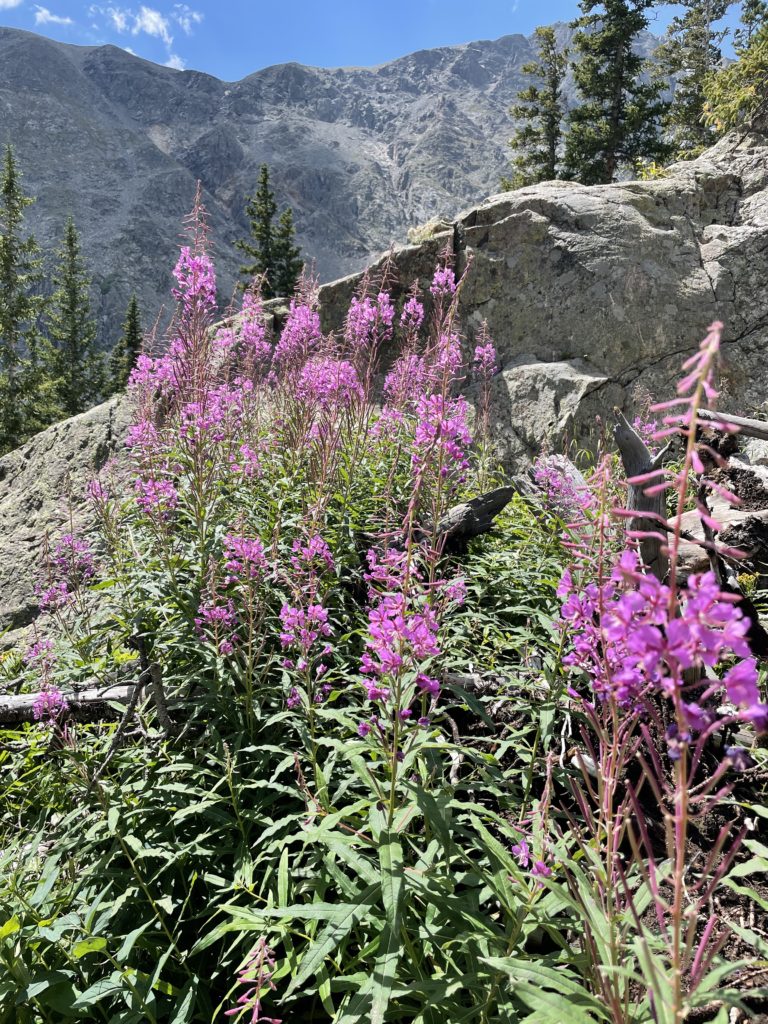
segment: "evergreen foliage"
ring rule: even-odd
[[[42,278],[42,259],[38,245],[32,236],[23,234],[24,211],[34,200],[24,195],[12,147],[6,147],[2,180],[0,184],[0,453],[4,453],[18,446],[35,428],[36,408],[30,409],[30,398],[34,398],[43,347],[38,328],[44,302],[40,289]]]
[[[756,116],[765,111],[768,97],[768,24],[763,24],[753,32],[749,44],[735,63],[708,76],[704,84],[706,122],[714,127],[721,134],[733,128],[749,125]]]
[[[574,74],[581,102],[570,114],[565,156],[566,174],[586,184],[608,183],[615,180],[621,170],[635,170],[641,161],[663,159],[670,150],[660,136],[660,123],[666,106],[660,99],[661,83],[642,80],[647,62],[633,49],[639,33],[649,27],[648,12],[658,0],[581,0],[583,15],[572,24],[579,30],[574,37],[577,59],[574,66]]]
[[[734,47],[737,54],[741,54],[748,49],[755,35],[768,21],[768,3],[764,0],[742,0],[742,5],[740,19],[740,27],[734,31]]]
[[[138,356],[141,352],[143,343],[143,335],[137,298],[134,292],[129,302],[121,335],[110,356],[109,363],[109,392],[114,393],[124,390],[128,383],[131,371],[135,365]]]
[[[289,206],[281,213],[275,234],[273,251],[274,259],[274,289],[277,296],[287,297],[293,295],[298,281],[302,272],[304,264],[299,247],[295,245],[295,229],[292,210]]]
[[[722,59],[721,44],[727,33],[727,29],[717,29],[713,26],[724,17],[730,4],[728,0],[681,0],[685,13],[674,18],[663,43],[656,52],[657,74],[676,77],[676,84],[673,96],[664,120],[664,126],[678,158],[688,158],[696,156],[715,141],[715,133],[712,127],[704,122],[705,81],[718,68]]]
[[[294,244],[295,231],[292,212],[289,208],[282,213],[276,228],[274,221],[278,209],[274,194],[270,186],[269,167],[262,163],[257,192],[247,200],[246,212],[250,221],[250,239],[237,240],[235,245],[251,259],[240,268],[240,273],[246,277],[245,288],[254,277],[264,278],[262,293],[265,298],[292,295],[303,265],[299,250]]]
[[[568,60],[567,50],[558,47],[555,31],[552,27],[538,27],[535,32],[538,59],[522,66],[522,72],[535,80],[518,94],[517,102],[510,110],[511,115],[522,122],[513,135],[510,144],[518,154],[513,161],[514,172],[511,178],[502,178],[502,189],[512,189],[541,181],[554,179],[559,176],[559,154],[564,114],[562,87]]]
[[[53,346],[58,395],[62,410],[67,415],[75,415],[95,404],[101,396],[104,382],[103,361],[96,347],[97,326],[91,315],[89,292],[90,279],[86,273],[80,250],[79,236],[70,216],[58,254],[59,263],[53,279],[55,289],[48,317],[48,333]]]

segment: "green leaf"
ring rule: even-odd
[[[536,1012],[536,1020],[544,1024],[594,1024],[595,1018],[584,1009],[569,998],[565,998],[558,993],[540,988],[526,981],[520,981],[515,984],[514,994],[527,1006]]]
[[[117,826],[120,814],[120,810],[118,806],[114,805],[109,808],[107,816],[107,826],[110,833],[115,834],[117,830]]]
[[[19,931],[21,926],[18,917],[14,915],[5,922],[0,928],[0,940],[1,940]]]
[[[99,952],[105,950],[107,946],[107,942],[105,938],[98,936],[93,936],[76,942],[72,947],[71,954],[75,959],[79,959],[93,952]]]
[[[565,969],[552,967],[540,962],[519,960],[513,957],[482,957],[481,962],[509,976],[515,983],[515,991],[517,991],[517,983],[523,982],[538,986],[542,990],[548,989],[567,997],[573,1002],[588,1008],[598,1015],[598,1019],[609,1019],[602,1004],[578,981]]]
[[[357,923],[364,917],[368,909],[377,901],[380,891],[379,883],[366,887],[355,904],[345,904],[346,909],[343,915],[332,922],[319,934],[302,959],[299,970],[294,976],[286,993],[286,998],[302,986],[308,978],[316,975],[322,967],[325,959],[339,944],[352,928]]]
[[[403,858],[401,840],[395,833],[383,830],[380,837],[379,855],[381,872],[381,886],[386,918],[386,925],[379,946],[379,953],[374,969],[373,1001],[371,1011],[371,1024],[383,1024],[396,976],[401,950],[401,908],[403,889]]]

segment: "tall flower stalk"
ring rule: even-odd
[[[598,986],[611,1006],[615,1022],[624,1021],[630,992],[618,973],[623,946],[637,938],[653,1019],[664,1024],[683,1022],[690,1002],[728,931],[708,909],[715,889],[736,854],[743,833],[721,833],[699,878],[692,879],[689,860],[689,839],[693,821],[727,798],[730,787],[726,772],[739,766],[739,757],[733,751],[709,774],[704,770],[706,749],[713,735],[737,719],[765,729],[768,710],[760,701],[757,668],[746,638],[749,625],[734,594],[723,591],[717,575],[718,558],[739,554],[706,541],[714,569],[681,582],[679,575],[682,517],[694,474],[699,478],[699,512],[711,536],[719,527],[705,506],[708,491],[730,497],[719,484],[706,478],[697,435],[701,407],[717,398],[714,383],[722,326],[714,323],[696,355],[687,361],[676,399],[652,409],[667,414],[655,440],[679,434],[686,444],[681,466],[674,474],[660,469],[628,481],[653,493],[673,489],[678,509],[669,531],[657,532],[670,556],[670,573],[665,583],[646,571],[634,547],[649,531],[627,531],[627,546],[608,574],[603,571],[608,553],[601,539],[594,556],[598,569],[592,580],[591,555],[583,559],[575,575],[568,571],[561,582],[562,612],[573,646],[564,662],[584,675],[591,691],[573,690],[590,728],[583,734],[586,753],[576,758],[581,768],[591,764],[594,778],[585,770],[585,788],[576,789],[580,808],[590,827],[581,835],[587,855],[593,835],[601,852],[600,885],[606,904],[612,973],[601,965],[594,931],[588,933]],[[653,943],[643,923],[621,848],[628,842],[634,851],[633,865],[651,894],[664,950],[663,958],[652,952]],[[664,814],[668,861],[657,864],[657,852],[645,818],[645,795],[649,792]],[[737,711],[725,715],[716,705],[722,691]],[[639,781],[626,780],[634,762],[642,768]],[[695,921],[706,912],[706,922],[699,935]],[[602,538],[604,515],[597,515],[597,532]]]

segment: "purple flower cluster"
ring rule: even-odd
[[[405,575],[409,570],[412,577],[418,580],[419,576],[417,568],[409,565],[407,552],[393,548],[388,548],[381,554],[371,547],[366,554],[366,559],[368,563],[368,571],[363,575],[369,586],[369,600],[374,601],[380,591],[393,593],[402,589]]]
[[[256,451],[248,443],[242,443],[238,449],[237,454],[230,454],[229,459],[229,464],[230,472],[237,474],[249,479],[253,477],[260,477],[262,474],[261,461]]]
[[[498,370],[498,358],[496,348],[492,341],[489,340],[483,344],[479,344],[475,347],[473,361],[473,365],[476,376],[483,378],[491,378]]]
[[[24,654],[24,663],[39,670],[43,676],[47,676],[56,664],[57,659],[54,653],[54,645],[52,640],[48,638],[44,638],[34,643],[27,648]]]
[[[276,965],[273,952],[261,937],[249,954],[238,975],[237,983],[245,987],[245,992],[238,998],[236,1007],[225,1012],[225,1016],[231,1017],[237,1016],[239,1020],[244,1012],[250,1013],[250,1024],[282,1024],[280,1019],[267,1017],[262,1014],[262,997],[265,992],[274,991],[275,987],[272,977]]]
[[[399,410],[407,409],[414,405],[427,388],[430,382],[430,374],[424,358],[411,351],[402,355],[396,360],[385,379],[383,390],[386,398],[392,407]]]
[[[228,574],[225,582],[251,581],[262,578],[267,566],[263,545],[260,539],[228,534],[224,539],[224,566]]]
[[[430,288],[431,294],[436,297],[454,296],[457,286],[454,272],[452,268],[448,266],[436,268]]]
[[[158,515],[164,519],[176,508],[179,498],[178,492],[170,480],[138,477],[134,484],[135,499],[137,506],[147,513]]]
[[[51,613],[60,610],[70,603],[72,596],[66,582],[62,580],[56,582],[45,588],[36,588],[36,593],[41,611]]]
[[[389,695],[389,687],[381,685],[382,681],[398,677],[404,669],[415,668],[426,659],[441,654],[437,642],[438,622],[433,609],[426,602],[415,608],[402,592],[385,593],[376,604],[369,609],[368,637],[361,661],[361,673],[372,678],[364,680],[369,700],[386,700]],[[420,684],[423,689],[434,692],[431,681]],[[428,680],[427,676],[421,676],[421,680]]]
[[[99,479],[94,478],[87,484],[87,494],[89,499],[97,506],[104,506],[109,500],[109,491]]]
[[[353,352],[370,350],[382,343],[390,341],[393,335],[393,324],[395,311],[388,293],[380,291],[375,301],[368,296],[352,299],[348,312],[345,328],[345,337]]]
[[[348,360],[340,360],[329,357],[323,357],[307,361],[301,371],[296,386],[296,396],[304,402],[321,410],[329,409],[346,408],[363,399],[364,393],[355,367]]]
[[[749,624],[735,603],[733,595],[721,593],[713,573],[691,576],[679,601],[679,613],[670,618],[670,589],[652,576],[641,573],[638,555],[627,549],[605,584],[575,585],[570,572],[566,572],[557,591],[563,600],[562,617],[569,625],[573,649],[564,662],[587,673],[600,699],[611,698],[631,710],[641,709],[643,698],[653,689],[672,697],[684,694],[683,672],[688,669],[718,666],[734,654],[743,660],[728,671],[722,681],[715,681],[699,702],[723,685],[730,701],[741,708],[740,717],[753,721],[762,730],[768,722],[768,708],[760,702],[757,681],[757,668],[745,638]],[[711,723],[709,713],[703,711],[698,702],[681,702],[682,713],[692,729],[701,729]]]
[[[148,457],[160,451],[162,442],[156,426],[148,420],[141,420],[129,427],[125,444],[128,448],[135,449],[144,457]]]
[[[64,534],[55,545],[51,553],[51,563],[55,576],[60,580],[64,580],[71,591],[80,585],[89,581],[96,575],[96,569],[93,554],[88,543],[76,537],[72,534]]]
[[[323,340],[319,314],[310,306],[292,299],[288,316],[273,354],[273,366],[277,369],[297,370],[306,360],[321,344]]]
[[[231,362],[239,365],[252,376],[269,363],[272,357],[272,346],[268,338],[263,307],[260,295],[249,290],[244,293],[241,310],[236,326],[221,327],[217,332],[214,341],[218,354]]]
[[[295,539],[292,545],[292,555],[290,560],[292,567],[299,576],[312,578],[317,575],[317,571],[334,571],[334,561],[329,545],[320,535],[313,535],[305,541]]]
[[[212,636],[216,647],[219,653],[226,656],[233,653],[237,640],[236,630],[237,624],[237,615],[234,603],[231,599],[224,600],[213,599],[209,601],[201,603],[194,621],[195,630],[200,637]]]
[[[201,400],[187,403],[182,407],[180,415],[180,436],[195,443],[206,437],[213,441],[222,441],[228,436],[228,429],[238,424],[243,411],[243,393],[250,389],[242,385],[251,382],[242,382],[239,386],[226,384],[213,387],[208,390]]]
[[[175,387],[176,375],[174,363],[170,353],[155,358],[143,353],[138,356],[129,378],[129,388],[134,389],[140,389],[149,393],[156,392],[163,395]]]
[[[533,467],[533,478],[538,487],[542,490],[548,507],[564,520],[583,519],[585,514],[595,509],[597,503],[594,494],[587,486],[580,485],[568,471],[566,460],[557,455],[542,455],[537,458]]]
[[[444,380],[454,383],[461,379],[460,372],[463,361],[460,338],[453,332],[444,332],[439,335],[437,344],[434,351],[434,360],[433,375],[436,381]]]
[[[411,295],[405,303],[401,312],[400,323],[401,328],[410,336],[415,336],[420,329],[424,320],[424,309],[423,305],[419,300],[416,295]]]
[[[331,628],[328,622],[328,610],[320,603],[310,604],[305,608],[294,606],[286,603],[281,607],[280,616],[282,627],[280,638],[283,648],[298,647],[306,659],[314,643],[321,637],[329,637],[331,633]]]
[[[469,465],[467,453],[472,441],[472,436],[467,424],[469,406],[463,397],[447,398],[439,394],[424,395],[419,399],[416,412],[418,417],[413,444],[412,464],[415,472],[422,472],[427,466],[437,465],[443,478],[455,473],[461,481]]]
[[[183,246],[173,273],[178,285],[172,291],[174,297],[188,312],[196,307],[208,310],[214,309],[216,305],[216,284],[215,273],[212,261],[205,253],[194,253],[189,246]]]
[[[55,722],[68,709],[68,702],[60,690],[56,686],[51,686],[38,693],[33,705],[33,717],[37,721]]]

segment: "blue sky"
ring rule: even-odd
[[[191,0],[187,3],[170,0],[150,0],[146,3],[129,4],[114,0],[91,3],[86,0],[0,0],[0,25],[28,29],[67,42],[84,45],[115,44],[157,63],[203,71],[233,81],[267,65],[289,61],[325,66],[373,65],[419,49],[489,38],[517,32],[528,34],[538,25],[571,19],[578,14],[577,0],[391,0],[375,3],[365,0]],[[670,19],[672,8],[657,9],[652,30],[661,32]]]

